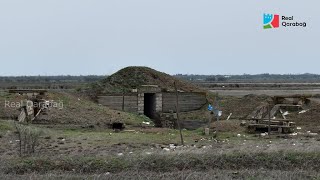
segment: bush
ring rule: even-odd
[[[25,125],[18,123],[14,123],[18,136],[19,143],[18,150],[20,156],[27,156],[32,154],[35,153],[36,148],[39,144],[39,141],[40,137],[43,133],[43,131],[41,129],[26,125]]]

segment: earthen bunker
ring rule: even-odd
[[[128,112],[136,113],[145,115],[151,119],[156,120],[160,120],[162,113],[176,113],[176,93],[174,92],[163,91],[156,85],[143,85],[136,89],[132,89],[132,93],[114,94],[102,94],[98,96],[98,103],[105,106],[109,107],[110,109],[121,110]],[[205,92],[185,92],[179,91],[179,104],[180,112],[187,112],[200,109],[207,103],[206,94]]]

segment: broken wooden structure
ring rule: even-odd
[[[48,108],[50,102],[46,100],[45,99],[45,95],[47,91],[48,90],[36,89],[11,89],[7,92],[11,93],[15,93],[24,96],[26,96],[26,99],[22,101],[21,107],[18,109],[20,112],[18,119],[19,122],[26,122],[28,123],[33,121],[39,117],[39,115],[47,115]]]
[[[248,130],[250,133],[259,132],[269,132],[269,131],[281,133],[292,133],[296,127],[295,123],[287,117],[290,113],[304,111],[306,106],[310,102],[309,98],[312,96],[300,95],[295,95],[291,96],[276,96],[272,98],[273,102],[271,103],[266,103],[258,107],[254,112],[249,115],[250,122],[248,125]]]
[[[268,119],[252,119],[249,125],[248,126],[248,131],[249,133],[262,132],[268,132],[269,126],[269,122],[270,124],[270,129],[272,132],[285,133],[283,134],[293,133],[295,128],[296,128],[296,124],[290,120],[286,119],[273,119],[269,121]]]

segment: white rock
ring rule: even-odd
[[[307,112],[309,110],[303,110],[298,113],[301,114],[302,114]]]
[[[163,150],[169,152],[171,150],[168,148],[163,148]]]
[[[123,156],[125,154],[121,153],[116,154],[119,156]]]
[[[317,136],[319,134],[315,133],[308,133],[308,135],[313,136]]]
[[[170,144],[169,147],[171,149],[175,149],[177,147],[173,144]]]
[[[241,137],[241,134],[237,134],[237,137]]]
[[[261,133],[261,136],[264,137],[268,135],[268,133]]]
[[[149,152],[146,152],[147,155],[151,155],[153,153]]]
[[[290,114],[287,110],[286,112],[283,113],[284,116],[286,116]]]

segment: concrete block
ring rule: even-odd
[[[209,128],[205,128],[205,135],[208,136],[210,135],[210,129]]]

